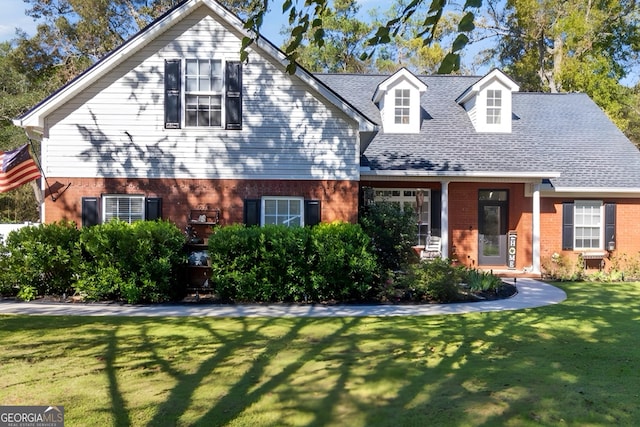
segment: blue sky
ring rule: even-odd
[[[25,4],[23,0],[2,0],[3,10],[0,16],[0,41],[5,41],[9,40],[15,36],[15,28],[17,27],[21,28],[31,34],[35,31],[36,26],[32,18],[25,16]]]
[[[18,27],[30,34],[35,32],[36,25],[32,18],[25,15],[26,6],[23,0],[2,0],[3,12],[0,16],[0,41],[6,41],[12,39],[15,35],[15,28]],[[263,26],[262,32],[265,37],[277,45],[280,45],[282,38],[280,31],[287,21],[286,17],[281,14],[281,3],[277,1],[271,2],[273,10]],[[386,8],[389,2],[384,0],[360,0],[362,16],[366,16],[367,10],[376,7]]]
[[[23,0],[2,0],[3,11],[0,15],[0,41],[6,41],[12,39],[15,35],[15,28],[18,27],[30,34],[35,32],[36,25],[32,18],[26,16],[25,13],[26,8]],[[262,30],[262,34],[273,43],[279,46],[282,42],[283,37],[279,34],[282,28],[286,23],[286,17],[281,14],[281,1],[270,1],[273,10],[265,21]],[[363,19],[367,17],[369,9],[379,8],[381,12],[385,10],[391,2],[388,0],[360,0],[361,8],[360,13]],[[634,68],[630,76],[622,84],[634,85],[640,79],[640,64]],[[467,57],[471,57],[472,53],[468,51]],[[476,71],[481,73],[486,70],[482,69]]]

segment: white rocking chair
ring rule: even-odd
[[[437,236],[429,236],[427,243],[424,250],[422,251],[420,256],[421,260],[432,260],[441,257],[442,253],[442,247],[441,238]]]

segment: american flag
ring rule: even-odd
[[[0,173],[0,193],[7,192],[28,182],[42,177],[39,169],[31,157],[27,143],[21,147],[14,150],[4,152],[0,152],[0,162],[1,166]]]

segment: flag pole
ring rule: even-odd
[[[70,181],[65,188],[61,192],[57,192],[58,196],[54,196],[51,186],[50,186],[45,173],[41,165],[41,163],[36,151],[33,147],[33,142],[31,138],[27,134],[28,143],[31,152],[35,158],[35,162],[43,177],[48,190],[52,200],[54,202],[72,185]]]

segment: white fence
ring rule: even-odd
[[[0,224],[0,241],[5,241],[6,238],[11,231],[19,229],[23,227],[35,225],[39,225],[40,224],[30,222],[27,222],[23,223],[16,223],[4,224]]]

